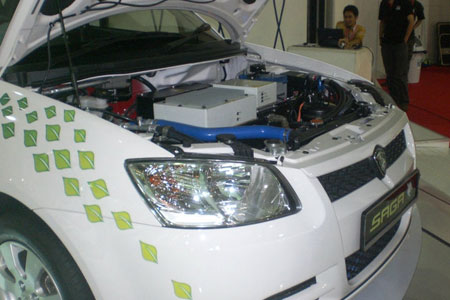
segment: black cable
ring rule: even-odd
[[[58,12],[60,20],[61,28],[63,34],[63,38],[68,58],[70,74],[73,88],[74,88],[75,104],[78,107],[80,107],[80,102],[78,88],[77,79],[76,81],[75,73],[73,68],[69,45],[68,42],[67,33],[65,29],[64,20],[64,16],[63,18],[60,2],[60,0],[58,0],[57,3],[59,12]]]
[[[38,90],[38,93],[42,93],[43,87],[46,81],[47,80],[51,65],[51,52],[50,37],[51,31],[55,24],[55,23],[51,22],[53,23],[49,23],[49,26],[47,34],[47,49],[48,61],[46,73],[45,72],[44,78]]]
[[[166,11],[162,10],[161,12],[159,25],[158,32],[160,32],[162,28],[162,24],[164,13]]]
[[[373,52],[370,48],[366,46],[362,46],[362,48],[367,48],[370,52],[372,56],[372,60],[371,63],[372,69],[374,69],[375,57]]]
[[[158,2],[150,4],[134,4],[130,3],[122,2],[122,0],[117,0],[119,1],[104,1],[95,3],[91,5],[85,7],[85,9],[81,12],[82,14],[86,12],[91,11],[103,10],[113,8],[119,5],[131,7],[142,8],[147,8],[159,5],[169,0],[162,0]],[[183,0],[183,1],[196,4],[206,4],[215,2],[217,0],[209,0],[205,1],[195,0]],[[100,5],[102,6],[105,5],[107,4],[110,6],[95,8]]]
[[[89,6],[84,7],[86,8],[81,13],[81,14],[85,13],[89,11],[97,11],[110,9],[115,7],[119,5],[132,7],[136,7],[145,8],[155,6],[163,3],[169,0],[162,0],[158,2],[151,4],[137,4],[123,3],[122,0],[117,0],[119,1],[104,1],[95,3]],[[95,8],[98,6],[102,6],[103,7]],[[103,5],[109,4],[109,6],[105,6]]]
[[[109,115],[115,118],[121,119],[130,122],[135,122],[135,120],[125,116],[103,109],[98,109],[89,107],[84,110],[86,111],[103,112],[101,113]]]
[[[155,31],[158,31],[158,28],[156,24],[156,19],[154,14],[154,10],[150,10],[152,11],[150,12],[152,16],[152,20]]]
[[[224,78],[220,81],[225,81],[227,77],[227,73],[226,68],[227,67],[223,66],[222,67],[224,74]]]
[[[51,22],[49,23],[49,27],[47,33],[47,48],[48,62],[46,72],[44,76],[44,78],[37,92],[40,93],[42,93],[43,87],[48,78],[48,77],[52,62],[52,58],[50,40],[51,31],[54,27],[56,23],[60,22],[60,20],[55,20],[57,21]],[[70,17],[77,16],[74,14],[70,14],[72,15],[64,16],[63,19],[65,19]]]
[[[278,16],[277,6],[276,4],[276,0],[273,0],[273,3],[276,21],[277,26],[277,30],[274,42],[274,44],[273,48],[275,49],[278,42],[278,37],[280,37],[280,39],[282,46],[283,51],[285,51],[284,39],[283,38],[281,30],[281,26],[282,20],[284,14],[285,2],[286,4],[285,0],[283,0],[282,4],[282,8],[280,14],[280,16]]]
[[[141,76],[137,76],[132,78],[142,83],[146,86],[154,93],[158,90],[147,80]]]
[[[219,22],[218,33],[221,34],[222,37],[225,38],[225,33],[223,29],[222,23]]]
[[[129,116],[132,112],[136,112],[137,104],[136,102],[134,103],[128,107],[124,113],[122,114],[126,117],[130,117]]]
[[[206,4],[215,2],[216,0],[201,1],[193,0],[184,0],[182,1],[198,4]]]
[[[115,2],[113,1],[106,1],[98,2],[90,6],[91,10],[104,10],[116,7],[117,6],[121,3],[122,0],[119,0]],[[105,4],[111,4],[111,5],[106,7],[102,7],[98,9],[95,9],[93,8],[99,5],[103,5]]]

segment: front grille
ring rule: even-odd
[[[406,148],[406,140],[404,132],[402,131],[399,135],[385,147],[385,150],[387,158],[387,166],[390,167],[398,158],[403,153]]]
[[[401,221],[398,221],[396,225],[395,225],[388,231],[373,245],[365,252],[360,250],[349,256],[345,259],[346,263],[347,279],[350,280],[356,276],[374,260],[383,250],[386,246],[392,239],[396,233],[399,227]]]
[[[331,201],[333,202],[345,196],[358,189],[378,176],[378,171],[372,162],[372,158],[370,157],[346,167],[318,177],[318,178],[328,195]],[[387,159],[387,167],[389,168],[400,156],[406,148],[406,141],[404,132],[402,130],[385,148]]]

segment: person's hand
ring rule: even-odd
[[[346,44],[344,47],[344,49],[355,49],[355,48],[357,45]]]
[[[345,38],[340,39],[338,41],[338,45],[340,48],[344,48],[346,46],[347,42]]]

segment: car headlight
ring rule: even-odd
[[[127,160],[125,165],[130,176],[140,192],[153,208],[163,225],[177,227],[186,227],[207,228],[233,226],[259,222],[288,215],[295,212],[300,208],[300,204],[289,184],[286,183],[277,169],[270,165],[238,161],[206,160],[172,160]]]

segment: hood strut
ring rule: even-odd
[[[80,102],[79,97],[78,86],[74,70],[73,69],[72,61],[68,42],[67,34],[65,29],[64,18],[62,14],[62,8],[61,10],[60,0],[57,0],[58,9],[58,13],[60,20],[61,27],[63,35],[63,38],[65,46],[69,64],[69,68],[71,77],[72,85],[74,89],[75,97],[75,105],[80,108]]]

